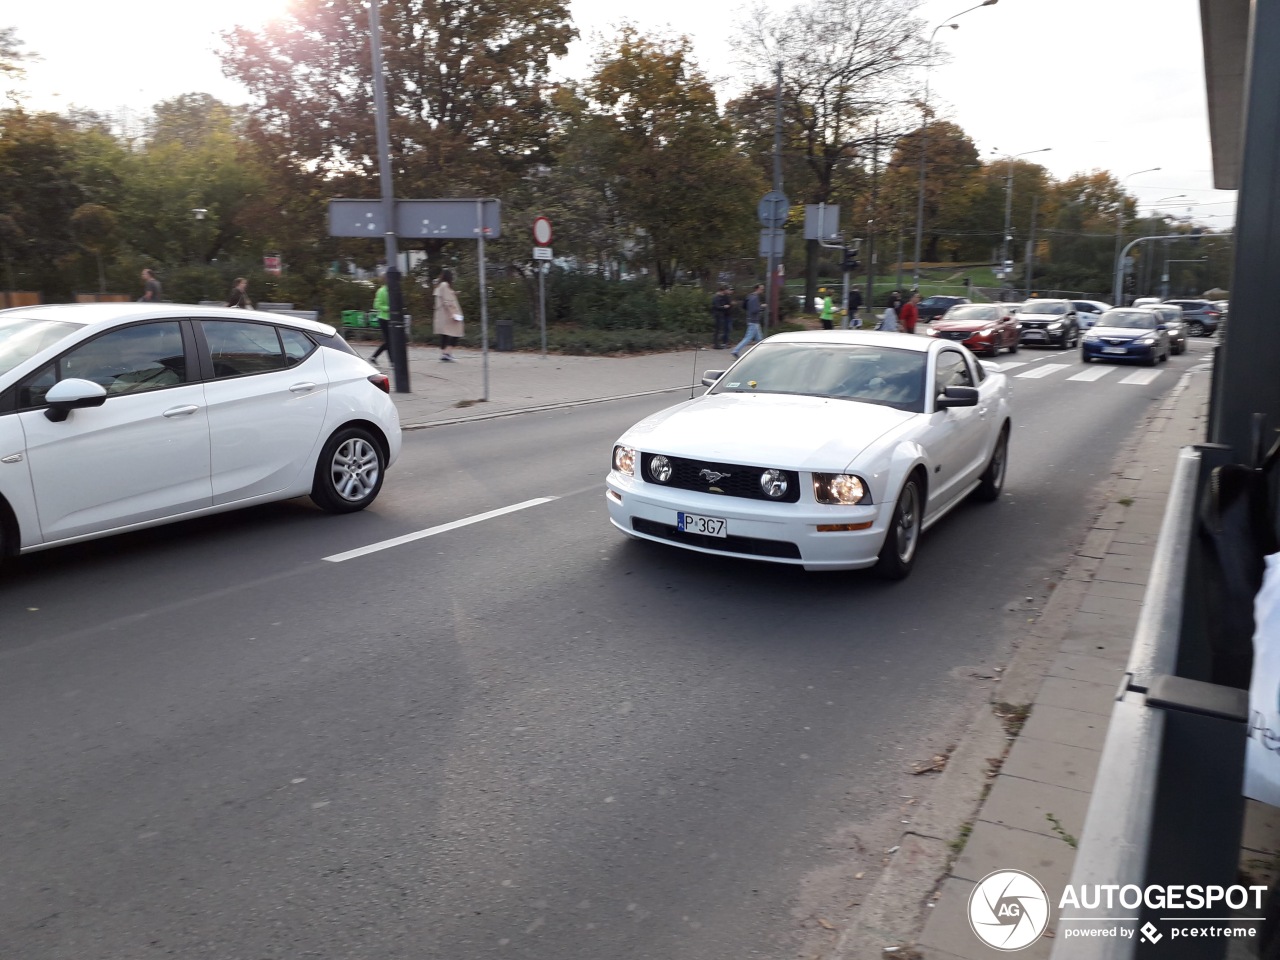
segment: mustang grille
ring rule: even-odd
[[[682,543],[717,551],[757,556],[790,559],[801,559],[800,551],[796,543],[738,536],[714,537],[681,531],[670,525],[642,518],[632,517],[633,530],[676,543]]]
[[[728,496],[773,502],[794,503],[799,501],[799,474],[795,471],[782,471],[787,477],[787,490],[781,497],[773,498],[766,496],[760,486],[760,478],[764,471],[772,468],[716,463],[668,456],[673,468],[671,478],[663,484],[653,477],[650,467],[653,454],[642,455],[643,478],[648,482],[665,487],[720,494]],[[719,473],[718,479],[710,479]]]

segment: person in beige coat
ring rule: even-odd
[[[442,270],[434,291],[433,332],[439,335],[441,352],[440,360],[444,362],[453,362],[452,349],[464,333],[463,316],[457,296],[452,287],[453,277],[451,270],[446,268]]]

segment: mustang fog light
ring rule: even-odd
[[[634,472],[636,457],[636,452],[633,448],[622,445],[615,445],[613,453],[613,468],[621,473],[634,476]]]
[[[669,459],[661,455],[654,455],[649,462],[649,473],[652,478],[658,482],[665,483],[669,481],[673,473],[673,466]]]
[[[842,524],[822,524],[816,526],[817,532],[848,532],[868,529],[873,526],[873,521],[865,521],[867,522]]]
[[[773,499],[784,497],[788,489],[788,481],[785,471],[770,469],[763,472],[760,479],[760,487],[766,496]]]
[[[870,502],[870,497],[865,485],[859,477],[847,474],[830,474],[814,473],[815,498],[819,503],[849,505]]]

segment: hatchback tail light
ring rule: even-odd
[[[390,382],[389,377],[384,374],[379,373],[367,376],[368,381],[374,385],[383,392],[390,395]]]

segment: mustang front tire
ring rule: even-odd
[[[1002,490],[1007,469],[1007,451],[1009,435],[1009,429],[1007,425],[1002,430],[987,466],[981,476],[979,485],[973,493],[977,500],[991,502],[998,500]]]
[[[312,500],[324,510],[334,513],[346,513],[362,510],[374,501],[380,491],[385,472],[385,459],[381,446],[369,431],[361,427],[348,427],[336,431],[325,444],[317,463],[311,496]]]
[[[922,528],[923,498],[918,478],[914,475],[907,480],[898,496],[891,521],[874,570],[877,576],[891,580],[901,580],[908,576],[914,564]]]

